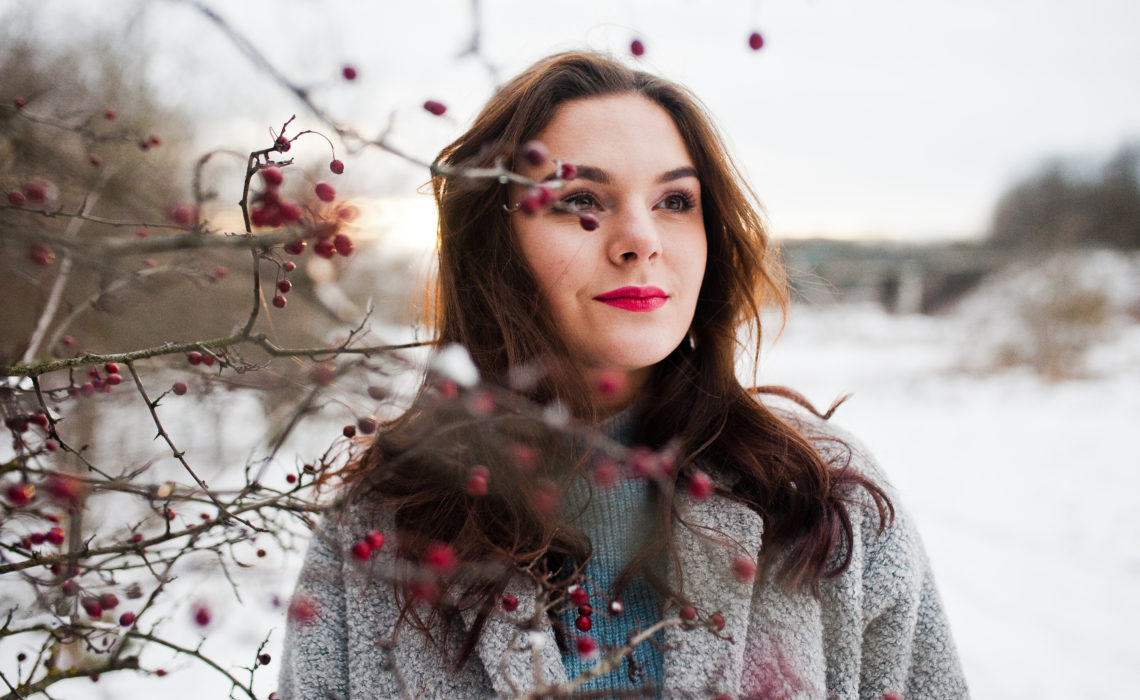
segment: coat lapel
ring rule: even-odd
[[[675,533],[683,576],[683,590],[697,610],[699,619],[704,620],[717,611],[724,616],[725,626],[719,637],[704,630],[684,630],[672,626],[665,631],[664,671],[663,683],[666,696],[699,690],[703,692],[739,694],[740,690],[753,584],[734,579],[732,566],[735,559],[741,556],[751,557],[754,561],[760,549],[763,524],[760,516],[739,502],[716,495],[699,501],[684,494],[677,497],[678,520]],[[672,572],[674,586],[679,585],[676,572]]]
[[[505,593],[515,595],[519,602],[517,610],[509,614],[497,609],[488,618],[475,650],[482,662],[498,696],[514,697],[534,689],[536,665],[544,683],[565,682],[566,674],[560,651],[557,646],[549,617],[544,614],[539,617],[540,625],[537,630],[523,630],[534,613],[537,595],[534,584],[520,575],[515,575],[507,586]],[[461,612],[464,622],[469,630],[475,621],[477,611],[469,609]]]

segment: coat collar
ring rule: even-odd
[[[699,501],[683,493],[676,499],[677,519],[675,533],[684,583],[671,571],[672,584],[685,592],[703,620],[717,611],[725,617],[725,626],[719,637],[701,630],[686,631],[672,626],[665,631],[663,691],[668,695],[700,689],[704,691],[733,692],[740,688],[744,662],[744,642],[748,630],[752,583],[737,581],[732,574],[732,563],[738,556],[756,556],[761,546],[762,519],[742,503],[716,495]],[[532,618],[537,596],[535,584],[520,575],[513,578],[506,590],[520,601],[515,613],[491,615],[475,649],[498,695],[521,695],[534,688],[534,670],[537,665],[545,682],[565,682],[566,673],[548,616],[541,616],[538,630],[520,631],[518,621]],[[476,610],[464,610],[462,616],[468,628],[475,623]]]

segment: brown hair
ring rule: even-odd
[[[753,326],[753,352],[758,354],[761,306],[771,303],[784,310],[787,300],[782,267],[769,241],[755,197],[738,172],[700,102],[681,86],[591,52],[568,52],[543,59],[506,84],[491,98],[468,131],[441,152],[432,184],[439,209],[439,270],[436,304],[438,341],[464,345],[489,386],[515,386],[515,392],[485,389],[452,400],[433,390],[430,377],[410,411],[384,428],[350,475],[352,497],[395,512],[401,555],[416,559],[434,542],[447,542],[462,561],[484,563],[479,574],[448,580],[448,596],[436,598],[431,611],[449,626],[459,608],[474,607],[481,614],[465,639],[459,663],[467,658],[511,571],[543,561],[551,569],[568,560],[580,565],[590,554],[589,542],[535,494],[551,489],[576,467],[560,439],[532,412],[502,406],[490,420],[473,419],[472,401],[505,403],[559,401],[587,421],[595,416],[589,386],[566,358],[567,348],[540,305],[539,289],[511,233],[509,185],[494,178],[464,176],[463,169],[513,166],[522,145],[537,136],[567,101],[614,94],[638,94],[670,114],[688,150],[700,180],[708,252],[707,265],[689,338],[655,368],[635,439],[650,449],[668,448],[677,465],[669,482],[655,484],[655,535],[616,581],[619,590],[641,570],[672,599],[684,600],[684,590],[670,590],[646,563],[668,556],[679,572],[674,536],[675,518],[671,495],[678,480],[688,479],[698,460],[728,485],[722,494],[745,502],[765,519],[765,544],[759,559],[784,587],[815,589],[822,578],[839,574],[849,565],[853,533],[849,511],[859,486],[870,494],[884,527],[894,512],[882,488],[848,465],[850,449],[828,460],[802,430],[761,403],[736,379],[734,359],[742,326]],[[464,480],[473,464],[487,465],[492,475],[488,494],[475,498],[464,490]],[[538,380],[520,386],[517,370],[542,365]],[[405,598],[404,613],[426,632],[428,627]]]

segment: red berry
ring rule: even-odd
[[[289,151],[291,147],[291,143],[289,139],[282,135],[276,138],[274,145],[274,149],[280,152],[285,152]]]
[[[14,106],[18,109],[23,109],[26,105],[26,100],[21,97],[17,97],[13,99]]]
[[[79,586],[73,579],[67,579],[61,586],[61,590],[63,594],[70,597],[76,595],[79,591]]]
[[[24,186],[23,191],[29,201],[40,203],[45,201],[47,197],[47,189],[43,183],[39,182],[33,182]]]
[[[202,363],[203,359],[203,354],[199,351],[189,351],[187,354],[187,358],[188,362],[192,365],[198,365]]]
[[[344,166],[343,162],[338,159],[333,159],[330,163],[329,167],[331,172],[335,174],[343,174],[344,170]]]
[[[697,500],[703,500],[712,495],[714,488],[712,481],[708,475],[702,471],[695,470],[687,486],[687,490],[690,496]]]
[[[488,482],[486,477],[478,474],[472,474],[467,479],[465,486],[467,493],[473,496],[482,496],[487,494],[488,490]]]
[[[732,568],[734,578],[743,583],[749,582],[755,577],[756,571],[756,563],[752,558],[746,555],[742,555],[733,561]]]
[[[163,141],[159,136],[155,135],[148,136],[147,143],[148,148],[153,147],[158,147],[162,145]]]
[[[259,664],[263,666],[268,665],[271,661],[271,657],[268,653],[263,653],[258,655],[257,659]]]
[[[722,631],[725,626],[725,620],[722,614],[718,613],[714,613],[710,618],[710,622],[716,631]]]
[[[679,612],[679,616],[682,620],[689,621],[693,620],[696,616],[696,611],[694,607],[690,605],[682,606]]]
[[[211,618],[211,614],[209,608],[204,605],[196,605],[193,611],[193,618],[195,623],[200,627],[204,627],[210,624]]]
[[[264,558],[267,554],[266,550],[262,549],[258,549],[256,552],[256,556],[260,558]]]
[[[119,622],[120,626],[125,627],[130,627],[134,622],[136,618],[135,613],[128,611],[120,615]]]
[[[292,203],[282,203],[275,209],[276,213],[279,217],[279,221],[276,217],[271,221],[271,225],[276,226],[281,225],[281,223],[295,223],[301,220],[304,212],[299,205]]]
[[[586,606],[589,602],[589,597],[587,591],[581,586],[576,584],[571,586],[568,590],[569,597],[572,604],[578,607]]]
[[[370,435],[374,433],[378,427],[378,422],[373,418],[369,417],[359,418],[356,425],[356,427],[359,433],[365,435]]]
[[[634,39],[630,45],[630,50],[631,54],[637,57],[644,55],[645,51],[645,47],[643,43],[640,39]]]
[[[548,150],[544,144],[538,141],[530,141],[523,145],[522,150],[523,156],[527,163],[537,168],[545,163],[549,156]]]
[[[537,188],[530,188],[519,204],[519,209],[524,213],[530,216],[536,215],[541,208],[541,198]]]
[[[517,597],[511,594],[503,595],[501,602],[503,610],[507,612],[514,612],[518,607],[518,601]]]
[[[371,549],[374,551],[381,549],[385,541],[384,535],[380,532],[376,530],[373,530],[368,532],[365,538]]]
[[[331,383],[335,377],[336,373],[336,367],[330,363],[321,363],[314,366],[311,371],[311,376],[314,382],[320,385],[325,386]]]
[[[758,32],[753,31],[750,35],[748,40],[749,46],[753,51],[758,51],[763,47],[764,43],[762,35]]]
[[[110,120],[114,120],[117,115],[116,111],[113,109],[106,109],[104,113],[105,119]]]
[[[44,491],[57,502],[62,503],[72,504],[81,498],[83,490],[83,484],[77,479],[73,477],[65,475],[55,475],[48,478],[43,485]]]
[[[106,379],[107,384],[114,386],[120,384],[122,381],[122,375],[115,373],[108,375]]]
[[[355,542],[351,548],[351,553],[354,558],[360,561],[366,561],[371,557],[372,550],[369,544],[366,540],[361,540],[356,542]]]
[[[172,222],[179,226],[190,226],[193,220],[194,214],[191,206],[184,204],[180,204],[173,207],[170,211],[169,215]]]
[[[101,157],[96,154],[91,154],[88,158],[90,164],[96,167],[101,166],[103,162]]]
[[[316,618],[318,614],[318,610],[316,602],[310,598],[303,596],[295,596],[290,602],[288,609],[288,615],[291,620],[300,624],[304,625],[312,623]]]
[[[453,548],[446,544],[437,542],[430,545],[424,555],[424,564],[440,576],[444,576],[448,575],[454,571],[457,565],[457,561]]]
[[[589,632],[592,626],[592,622],[590,617],[583,616],[579,616],[576,620],[575,625],[578,630],[582,632]]]
[[[296,268],[296,263],[292,261],[285,261],[282,265],[283,269],[287,272],[293,272]]]
[[[119,600],[115,594],[111,593],[104,593],[99,596],[99,603],[104,610],[111,610],[119,605]]]
[[[304,250],[306,246],[306,241],[302,240],[298,240],[285,245],[283,248],[286,253],[293,255],[300,255]]]
[[[596,216],[591,213],[587,212],[579,215],[579,223],[582,229],[589,231],[595,231],[599,226],[599,222]]]
[[[143,541],[144,537],[141,533],[136,533],[131,538],[133,543],[139,543]]]
[[[104,365],[104,370],[108,373],[119,373],[120,369],[119,365],[113,362],[109,362]]]
[[[283,181],[283,173],[278,167],[267,167],[260,170],[259,173],[265,184],[271,187],[276,187],[281,185]]]
[[[354,66],[349,65],[345,65],[342,69],[342,74],[345,79],[351,81],[355,80],[357,77],[357,71]]]
[[[28,254],[29,258],[35,265],[45,266],[51,264],[54,260],[55,256],[54,252],[48,245],[40,243],[34,243],[30,245]]]
[[[335,201],[336,195],[334,188],[330,185],[321,181],[315,187],[316,196],[322,201],[327,202]]]
[[[561,179],[570,180],[576,178],[577,174],[577,170],[575,165],[570,163],[562,163],[561,166],[559,175]]]
[[[288,293],[292,287],[292,283],[286,279],[282,279],[277,282],[276,286],[278,291],[283,294]]]
[[[280,295],[275,295],[272,301],[273,305],[278,308],[284,308],[287,304],[287,300],[284,296]]]
[[[95,388],[92,382],[85,382],[80,388],[80,392],[83,396],[88,397],[92,396],[95,392]]]
[[[586,657],[592,657],[597,654],[598,650],[596,641],[590,635],[583,635],[576,638],[576,649],[579,656]]]
[[[588,604],[577,608],[577,611],[580,616],[591,617],[594,611],[591,605]]]
[[[58,444],[53,440],[49,439],[44,441],[44,448],[49,452],[55,452],[58,448]]]
[[[37,546],[43,544],[46,540],[46,535],[41,532],[36,532],[29,535],[30,543]]]
[[[184,395],[187,393],[188,388],[186,383],[180,381],[176,382],[172,385],[172,390],[174,394],[179,396]]]
[[[436,116],[441,116],[446,112],[447,108],[443,103],[433,100],[428,100],[423,105],[424,109]]]
[[[602,397],[611,397],[616,396],[624,392],[628,385],[628,379],[626,375],[617,369],[605,369],[596,378],[594,384],[597,391]]]
[[[7,196],[10,204],[16,206],[21,206],[25,204],[26,198],[22,192],[15,190],[9,192]]]
[[[347,234],[337,234],[333,239],[333,245],[337,253],[345,257],[350,256],[354,249],[352,240]]]
[[[593,470],[592,475],[595,482],[600,488],[610,488],[618,482],[620,475],[618,467],[611,459],[603,458]]]
[[[335,257],[336,251],[334,245],[329,239],[321,239],[314,244],[313,251],[319,256],[328,259]]]
[[[83,608],[91,618],[96,619],[102,616],[103,610],[97,598],[93,596],[86,596],[81,599],[80,603]]]
[[[367,393],[371,398],[378,401],[387,397],[387,391],[383,387],[376,385],[368,386]]]
[[[57,546],[63,544],[66,538],[66,533],[61,527],[53,527],[46,533],[46,540],[50,543]]]
[[[291,484],[296,483],[297,479],[296,475],[292,473],[291,473],[286,476],[286,481]]]
[[[163,669],[159,668],[161,669],[156,669],[155,674],[158,677],[163,677],[165,676],[167,672]]]
[[[342,434],[347,438],[352,438],[356,436],[356,425],[345,425],[342,430]]]

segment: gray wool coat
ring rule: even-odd
[[[878,698],[893,692],[907,699],[968,697],[965,682],[923,547],[911,521],[892,493],[897,518],[881,536],[877,534],[878,518],[867,499],[851,512],[855,534],[851,567],[838,578],[824,582],[821,597],[784,591],[769,580],[737,581],[731,574],[732,561],[743,551],[759,552],[764,527],[759,515],[738,502],[715,495],[701,501],[679,494],[676,535],[687,596],[703,616],[719,610],[726,622],[722,634],[671,627],[665,630],[663,696],[669,698],[710,698],[723,694],[736,698]],[[539,629],[520,634],[516,621],[530,618],[537,600],[533,583],[518,574],[506,590],[519,598],[518,610],[489,617],[475,652],[464,668],[455,671],[444,654],[407,625],[394,632],[398,612],[391,585],[374,574],[397,566],[392,539],[365,564],[354,560],[348,549],[370,529],[394,533],[393,521],[366,521],[359,512],[327,517],[315,533],[294,595],[314,602],[318,615],[308,623],[289,622],[277,696],[286,700],[389,698],[477,698],[526,696],[535,686],[536,672],[546,684],[567,679],[549,619],[544,615]],[[855,466],[870,474],[878,473],[868,459],[857,451]],[[461,632],[474,620],[474,612],[464,613]],[[463,634],[454,634],[451,643],[453,656]]]

